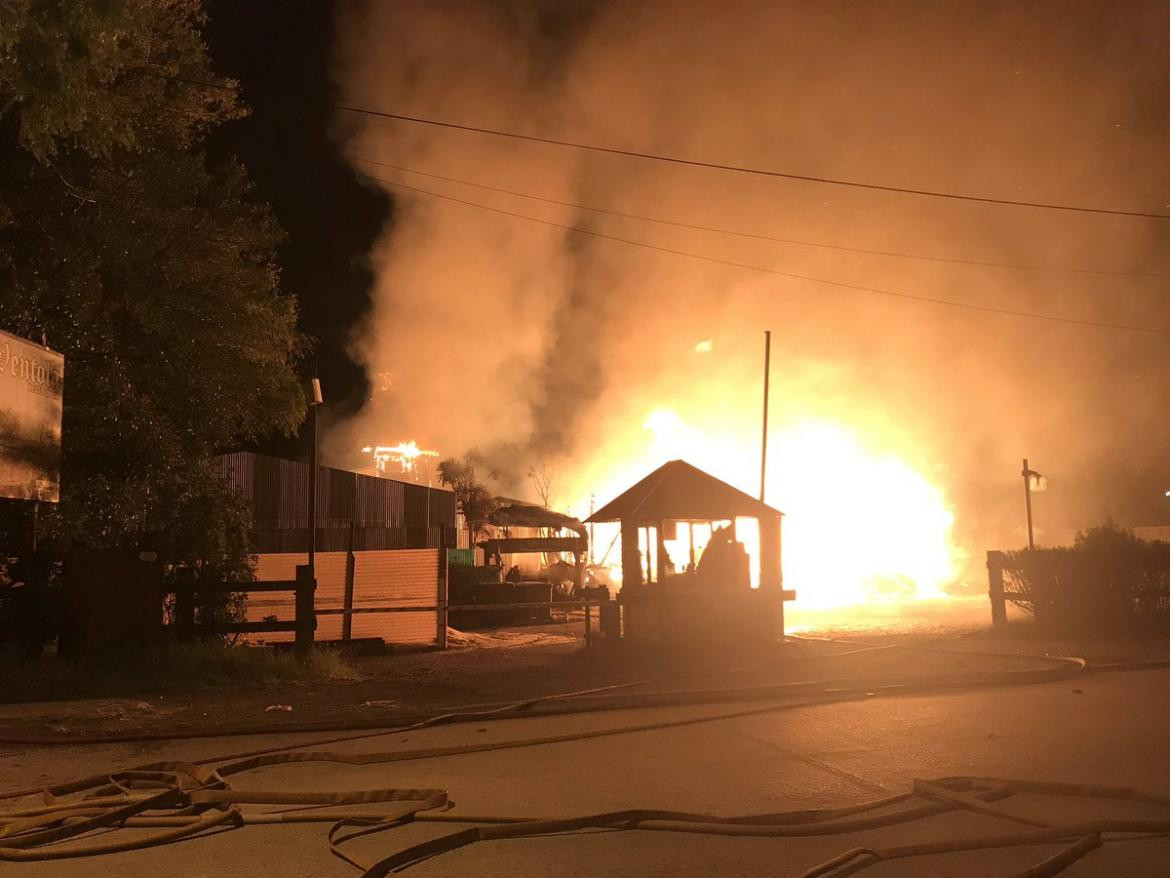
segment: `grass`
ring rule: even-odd
[[[137,655],[112,658],[99,662],[73,663],[51,656],[25,662],[12,656],[0,655],[0,703],[191,692],[224,687],[260,687],[289,682],[351,681],[359,676],[356,667],[335,651],[314,647],[305,663],[298,661],[292,653],[264,648],[205,643],[159,647]]]

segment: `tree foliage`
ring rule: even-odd
[[[0,16],[0,208],[0,327],[47,343],[66,354],[62,463],[62,502],[53,525],[59,538],[88,545],[123,546],[151,532],[170,560],[195,560],[227,553],[240,558],[244,513],[209,473],[207,458],[239,441],[294,430],[304,417],[304,398],[293,367],[305,344],[298,332],[295,300],[280,288],[275,253],[282,234],[269,208],[255,199],[243,167],[231,159],[211,164],[201,148],[206,130],[243,112],[231,82],[214,75],[200,35],[201,7],[197,0],[15,0]]]
[[[1170,608],[1163,597],[1170,589],[1170,543],[1141,540],[1132,532],[1110,521],[1079,533],[1073,546],[1036,549],[1005,553],[1005,576],[1012,592],[1024,596],[1018,603],[1040,622],[1079,631],[1102,633],[1122,633],[1138,629],[1156,628],[1164,630],[1170,618]]]
[[[5,0],[0,11],[0,107],[18,117],[20,145],[42,161],[54,157],[63,149],[79,149],[92,156],[107,157],[120,151],[191,146],[211,127],[245,112],[236,97],[235,82],[214,75],[199,31],[204,17],[200,0]]]
[[[467,453],[461,458],[448,458],[439,462],[437,469],[441,483],[450,486],[455,494],[459,509],[463,514],[473,546],[479,535],[486,530],[489,519],[497,504],[493,495],[481,480],[481,473],[484,463],[482,456],[474,450]]]

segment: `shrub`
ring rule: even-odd
[[[1013,589],[1028,596],[1021,606],[1033,614],[1037,621],[1071,629],[1111,632],[1166,626],[1170,621],[1170,543],[1141,540],[1131,532],[1110,522],[1087,529],[1078,534],[1073,546],[1006,553],[1005,574]]]

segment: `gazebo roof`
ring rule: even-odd
[[[587,522],[606,522],[630,520],[642,525],[671,520],[711,521],[727,520],[739,517],[770,518],[778,517],[783,513],[682,460],[674,460],[663,465],[594,513]]]

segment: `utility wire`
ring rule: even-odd
[[[979,203],[1082,213],[1155,219],[1170,219],[1170,214],[1141,211],[1006,199],[872,183],[698,160],[618,148],[463,124],[340,104],[332,104],[334,109],[345,112],[498,137],[692,167],[697,167],[743,174],[869,190]]]
[[[1166,336],[1170,336],[1170,329],[1102,322],[977,304],[849,283],[774,269],[767,267],[666,247],[569,224],[561,223],[434,192],[372,175],[367,175],[373,180],[428,197],[447,201],[547,226],[680,257],[839,288],[859,291],[888,297],[1001,315],[1074,325]]]
[[[673,164],[752,175],[884,192],[930,197],[969,202],[1081,213],[1155,219],[1170,219],[1170,214],[1152,212],[1006,199],[871,183],[690,159],[507,131],[330,102],[328,106],[337,111],[498,137]],[[172,81],[235,93],[240,93],[240,88],[188,78],[143,70],[141,74]]]
[[[853,253],[953,264],[1031,271],[1162,279],[1170,278],[1170,273],[1036,265],[947,257],[887,250],[861,248],[829,243],[787,238],[672,220],[546,197],[419,170],[387,162],[347,154],[346,158],[360,163],[388,168],[405,173],[544,203],[568,207],[589,212],[690,230],[805,247],[820,248]]]

